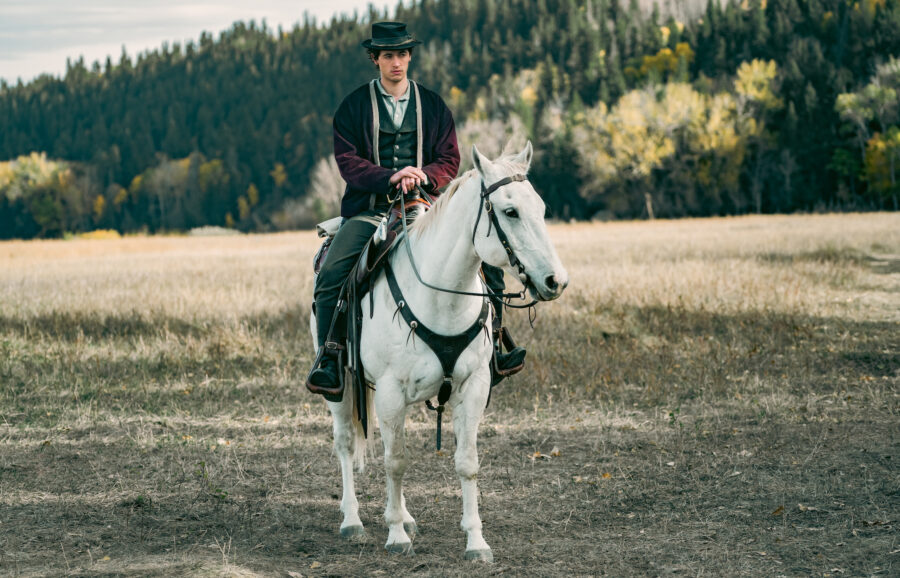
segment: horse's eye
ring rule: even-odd
[[[505,210],[504,209],[504,214],[508,217],[514,219],[518,218],[519,216],[518,212],[514,209],[513,208],[509,208]]]

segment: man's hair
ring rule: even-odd
[[[370,59],[378,60],[381,52],[386,51],[395,51],[406,50],[412,57],[413,49],[415,47],[407,47],[409,48],[395,49],[383,49],[367,48],[367,53]]]

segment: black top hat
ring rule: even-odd
[[[423,43],[413,37],[406,29],[406,24],[402,22],[378,22],[371,25],[372,38],[365,40],[360,44],[367,49],[386,50],[398,50],[412,47]]]

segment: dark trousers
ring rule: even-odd
[[[495,327],[499,327],[502,323],[503,307],[502,298],[496,295],[502,294],[505,290],[504,273],[503,269],[491,265],[487,263],[482,263],[482,272],[486,283],[492,294],[490,299],[493,307],[495,323]]]
[[[385,213],[378,210],[367,210],[343,223],[334,238],[315,284],[314,295],[316,311],[318,347],[323,346],[327,338],[342,286],[353,268],[366,244],[373,235]],[[502,293],[505,289],[503,270],[485,263],[482,267],[486,283],[493,293]],[[498,297],[491,299],[498,324],[502,313],[502,300]],[[336,338],[343,337],[344,327],[335,327]]]
[[[317,334],[319,348],[323,346],[327,338],[342,286],[353,268],[366,244],[373,235],[385,213],[377,210],[368,210],[344,222],[335,236],[320,270],[314,289],[314,297],[316,308]],[[343,335],[343,327],[336,328],[337,335]]]

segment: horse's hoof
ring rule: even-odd
[[[403,524],[404,530],[410,537],[414,537],[417,532],[417,524],[414,522],[404,522]]]
[[[465,552],[465,559],[467,560],[480,561],[488,563],[493,563],[493,552],[489,549],[485,549],[481,550],[471,550]]]
[[[365,531],[363,525],[355,525],[353,526],[341,527],[340,532],[341,537],[349,539],[352,538],[356,538],[365,536]]]
[[[409,543],[399,543],[389,544],[385,546],[385,550],[389,553],[394,554],[402,554],[412,556],[415,554],[411,542]]]

